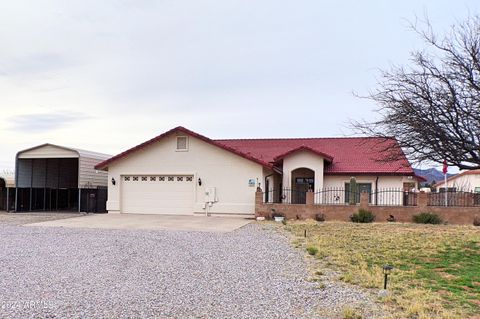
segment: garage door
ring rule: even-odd
[[[127,176],[122,176],[122,213],[128,213],[151,214],[174,214],[189,215],[193,214],[194,192],[194,187],[193,176],[177,175],[131,175]]]

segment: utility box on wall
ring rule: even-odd
[[[216,188],[214,187],[210,187],[205,190],[205,202],[209,202],[211,203],[216,202]]]

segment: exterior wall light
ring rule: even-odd
[[[384,282],[384,290],[386,290],[387,289],[388,275],[391,274],[392,271],[394,267],[389,265],[385,265],[383,266]]]
[[[198,185],[201,186],[202,185],[202,181],[201,178],[198,178]]]
[[[111,181],[112,185],[116,185],[116,180],[112,177]]]

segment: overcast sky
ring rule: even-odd
[[[373,118],[374,103],[354,97],[352,91],[364,93],[375,87],[378,68],[387,68],[392,64],[407,64],[410,50],[423,48],[423,44],[407,26],[418,17],[423,18],[427,13],[435,29],[441,32],[448,30],[449,26],[479,12],[480,1],[476,0],[329,1],[236,0],[196,1],[169,0],[65,1],[0,1],[0,169],[13,168],[15,153],[20,150],[46,142],[112,154],[120,152],[178,125],[184,126],[212,138],[269,137],[316,137],[349,135],[348,118]]]

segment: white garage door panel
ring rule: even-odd
[[[128,213],[151,214],[177,214],[188,215],[193,214],[194,190],[193,176],[180,176],[176,175],[164,176],[152,176],[132,175],[132,176],[122,176],[122,213]]]

